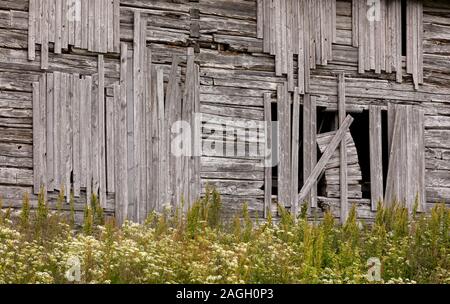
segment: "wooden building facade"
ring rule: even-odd
[[[52,206],[62,190],[68,199],[73,192],[77,211],[82,211],[92,192],[97,194],[106,212],[122,220],[143,221],[150,211],[182,203],[187,206],[204,193],[206,184],[214,185],[222,195],[224,211],[229,214],[240,211],[244,202],[248,203],[251,214],[264,217],[270,209],[276,215],[278,202],[296,214],[304,201],[308,204],[311,216],[320,216],[327,209],[343,221],[354,204],[359,218],[373,220],[378,201],[401,201],[424,212],[438,202],[450,202],[450,2],[443,0],[45,0],[0,0],[0,195],[5,205],[20,208],[24,192],[32,193],[31,200],[35,205],[38,193],[42,187]]]

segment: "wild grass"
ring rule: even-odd
[[[97,198],[92,196],[92,205],[85,209],[83,226],[76,229],[72,201],[71,213],[61,212],[64,195],[60,197],[57,211],[49,210],[42,194],[36,210],[31,210],[28,197],[24,197],[22,209],[18,217],[13,217],[10,209],[0,210],[0,283],[69,283],[65,273],[72,265],[67,262],[75,256],[80,262],[80,283],[450,283],[450,209],[443,204],[435,206],[430,214],[408,213],[407,209],[400,205],[385,207],[380,203],[375,223],[368,225],[357,221],[355,208],[351,210],[348,221],[340,226],[329,212],[320,223],[315,224],[307,222],[305,208],[297,220],[286,211],[280,208],[281,220],[275,224],[270,214],[268,220],[251,220],[247,206],[230,224],[221,218],[221,197],[214,189],[208,189],[205,197],[196,203],[184,215],[179,209],[167,210],[161,214],[151,213],[143,225],[127,222],[120,229],[111,218],[105,220]],[[381,263],[381,282],[368,281],[369,258],[378,258]]]

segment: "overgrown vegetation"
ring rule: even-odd
[[[192,206],[185,216],[180,210],[167,210],[162,214],[150,214],[143,225],[127,222],[119,229],[111,218],[105,220],[96,196],[92,196],[92,205],[86,208],[84,222],[80,230],[74,227],[73,198],[69,215],[61,211],[64,195],[60,196],[57,211],[49,211],[43,195],[39,195],[39,201],[36,210],[31,210],[28,196],[24,197],[23,207],[19,215],[14,217],[10,209],[3,209],[0,214],[0,283],[67,283],[66,272],[70,266],[67,262],[74,257],[80,259],[81,283],[367,283],[368,259],[375,257],[381,261],[381,283],[450,283],[450,211],[444,204],[436,206],[429,215],[410,213],[400,205],[385,209],[381,204],[374,224],[367,225],[357,222],[355,208],[351,212],[348,221],[342,226],[337,224],[331,214],[327,213],[320,224],[307,223],[305,207],[295,221],[285,210],[280,210],[281,220],[275,224],[270,215],[267,220],[251,221],[246,205],[241,216],[227,224],[220,218],[221,198],[214,189],[208,189],[205,197]]]

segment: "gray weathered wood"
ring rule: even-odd
[[[340,143],[345,137],[345,135],[350,126],[354,119],[349,115],[348,115],[335,135],[315,167],[314,168],[304,184],[297,198],[297,203],[301,204],[306,197],[307,193],[311,190],[311,188],[325,167],[325,166],[329,159]]]
[[[342,224],[347,220],[348,214],[348,195],[347,172],[347,148],[346,143],[347,142],[343,141],[340,146],[340,179],[341,213],[340,219]],[[338,103],[339,113],[338,111],[339,119],[339,127],[341,127],[346,115],[346,102],[345,81],[345,77],[344,73],[339,75],[338,92]]]
[[[379,106],[370,106],[369,111],[369,129],[370,151],[370,158],[371,192],[371,204],[372,210],[376,210],[378,202],[382,201],[384,196],[383,193],[383,173],[382,144],[382,132],[381,109]]]

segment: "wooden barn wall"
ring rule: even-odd
[[[195,47],[195,61],[200,67],[200,111],[221,123],[230,122],[234,126],[241,128],[264,120],[264,95],[274,104],[277,100],[277,87],[287,82],[287,77],[275,75],[275,57],[263,52],[263,40],[257,38],[257,12],[255,0],[188,0],[166,1],[120,0],[120,39],[132,49],[133,37],[134,12],[139,11],[148,15],[146,42],[152,53],[152,63],[164,66],[164,78],[167,82],[173,55],[186,56],[187,47]],[[424,31],[423,38],[424,84],[415,89],[411,78],[406,75],[402,83],[396,83],[394,74],[358,73],[358,49],[352,44],[352,0],[337,0],[336,5],[336,40],[332,47],[332,61],[311,71],[310,91],[319,106],[338,111],[338,78],[340,73],[345,72],[346,112],[368,110],[370,105],[377,105],[386,110],[388,102],[406,104],[421,104],[425,111],[426,199],[430,208],[437,201],[450,201],[450,3],[445,0],[435,1],[425,0],[423,8]],[[28,61],[28,0],[0,0],[0,193],[5,205],[20,206],[23,193],[33,191],[32,83],[37,81],[42,73],[40,61],[40,48],[36,49],[36,61]],[[208,183],[215,185],[222,194],[224,209],[230,213],[241,210],[243,202],[248,202],[251,215],[264,216],[264,195],[265,173],[262,156],[220,157],[211,151],[201,157],[202,187]],[[48,72],[58,71],[90,75],[97,73],[98,54],[76,49],[61,54],[48,53]],[[119,54],[105,54],[105,85],[109,86],[120,79]],[[350,205],[357,204],[360,218],[373,218],[369,200],[349,201]],[[339,199],[326,199],[335,215],[339,216]],[[114,195],[108,195],[107,211],[114,211]],[[86,195],[83,191],[77,201],[77,209],[82,210]],[[256,139],[264,144],[264,137]],[[36,196],[32,196],[32,202],[36,202]],[[298,65],[294,60],[294,71]],[[50,193],[52,199],[57,195]]]

